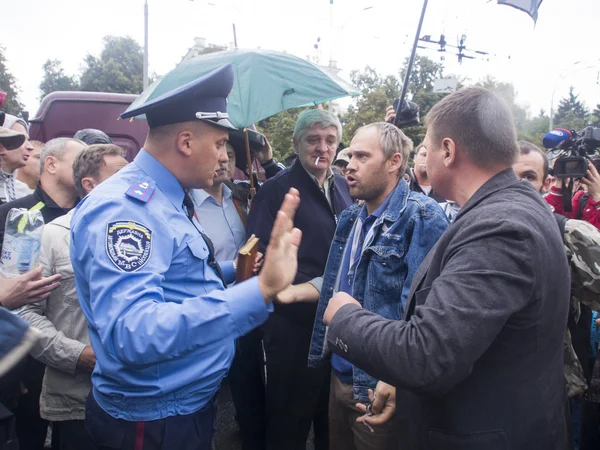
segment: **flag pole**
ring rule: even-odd
[[[424,0],[421,14],[416,33],[411,54],[409,60],[403,84],[399,103],[398,104],[396,112],[396,117],[394,122],[397,127],[400,119],[400,113],[402,109],[402,105],[405,99],[407,93],[409,81],[412,70],[413,67],[422,26],[428,3],[428,0]]]

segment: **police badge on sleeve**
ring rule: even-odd
[[[147,262],[151,254],[152,246],[152,232],[149,228],[138,222],[128,221],[117,221],[108,223],[107,228],[107,236],[106,249],[109,257],[116,267],[125,272],[135,272],[144,266]]]

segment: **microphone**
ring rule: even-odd
[[[572,133],[568,130],[560,128],[558,128],[549,132],[544,136],[542,140],[543,146],[547,149],[553,149],[557,148],[565,142],[569,141],[572,137]]]

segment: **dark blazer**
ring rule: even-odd
[[[411,430],[404,443],[408,449],[481,450],[546,450],[567,448],[566,407],[566,390],[563,372],[563,345],[569,301],[569,267],[556,221],[542,199],[529,183],[518,181],[512,169],[506,169],[484,184],[464,206],[453,223],[424,260],[413,280],[404,321],[390,321],[350,304],[341,308],[329,326],[328,341],[333,350],[375,377],[398,387],[397,414]]]
[[[344,209],[352,204],[346,179],[338,175],[334,175],[334,181],[331,186],[333,210],[317,184],[297,160],[292,166],[280,172],[274,177],[265,182],[253,200],[247,226],[247,236],[254,234],[261,239],[259,251],[264,253],[269,241],[274,220],[286,193],[293,187],[300,191],[300,204],[296,213],[294,225],[302,231],[302,240],[298,254],[298,270],[294,284],[302,283],[323,275],[331,243],[335,232],[338,216]],[[275,304],[275,311],[287,317],[294,322],[306,325],[308,330],[312,330],[317,304],[303,304],[281,305]]]

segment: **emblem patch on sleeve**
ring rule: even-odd
[[[137,222],[129,221],[116,221],[108,223],[107,228],[107,234],[106,249],[109,257],[116,267],[125,272],[135,272],[144,266],[150,258],[152,247],[152,231],[147,227]]]

